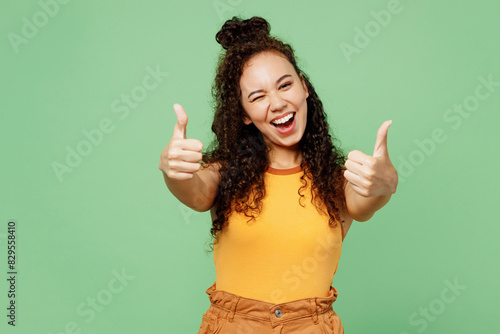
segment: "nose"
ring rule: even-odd
[[[277,94],[271,94],[269,99],[270,103],[270,107],[272,111],[276,110],[280,110],[284,108],[287,105],[285,100],[278,94],[280,93],[275,93]]]

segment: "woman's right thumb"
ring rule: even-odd
[[[177,123],[175,124],[173,137],[177,138],[186,139],[186,126],[187,128],[188,119],[187,115],[182,106],[178,104],[174,104],[174,110],[176,114],[177,118]]]

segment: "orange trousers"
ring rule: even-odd
[[[341,320],[332,307],[333,302],[337,299],[338,291],[331,285],[328,297],[313,297],[300,299],[278,304],[243,297],[221,290],[217,290],[215,281],[206,291],[211,303],[209,309],[203,315],[198,334],[249,334],[253,333],[262,334],[281,334],[290,333],[313,334],[343,334],[344,330]]]

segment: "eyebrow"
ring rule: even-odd
[[[288,74],[286,74],[282,76],[276,81],[276,85],[280,83],[281,81],[287,77],[292,77],[292,75]],[[248,95],[248,99],[250,99],[250,96],[256,93],[262,92],[265,90],[261,89],[259,90],[257,90],[252,92]]]

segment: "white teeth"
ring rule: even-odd
[[[286,116],[278,120],[272,122],[272,123],[277,124],[282,124],[286,122],[292,118],[293,117],[293,113],[291,113]]]

